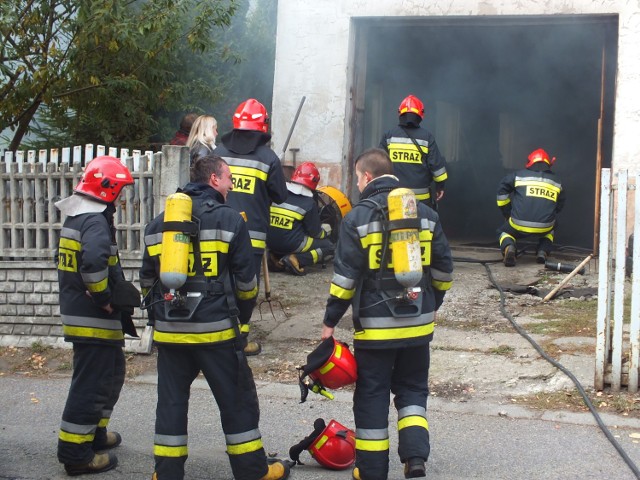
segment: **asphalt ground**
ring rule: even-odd
[[[513,405],[483,402],[451,402],[445,399],[431,398],[428,412],[432,450],[427,466],[427,479],[610,479],[623,480],[637,478],[602,432],[589,413],[536,412]],[[24,376],[2,376],[0,382],[0,479],[60,479],[67,478],[56,457],[57,432],[70,378],[65,376],[44,379]],[[300,404],[298,386],[260,383],[258,387],[262,415],[260,427],[266,452],[286,458],[290,447],[310,433],[315,418],[334,419],[350,427],[352,420],[350,392],[337,392],[333,401],[312,394],[305,404]],[[119,459],[119,467],[93,478],[112,479],[149,479],[153,470],[153,438],[156,394],[155,377],[150,375],[126,382],[110,426],[123,435],[123,444],[115,450]],[[189,423],[189,457],[186,468],[186,479],[231,479],[217,408],[205,382],[198,378],[192,389]],[[603,420],[633,463],[640,463],[640,446],[634,437],[640,434],[640,421],[620,416],[604,416]],[[334,472],[321,467],[304,451],[301,458],[305,464],[293,468],[290,478],[302,480],[350,479],[350,470]],[[390,480],[403,479],[402,468],[396,454],[395,411],[391,408],[391,443]]]

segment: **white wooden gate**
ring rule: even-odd
[[[602,169],[601,180],[601,204],[599,258],[599,276],[597,322],[595,388],[600,391],[608,384],[612,391],[620,391],[625,384],[630,392],[637,392],[640,348],[640,274],[635,274],[640,271],[640,235],[634,235],[632,264],[634,268],[631,283],[628,282],[626,268],[628,229],[627,221],[629,200],[634,201],[634,214],[632,232],[640,231],[640,197],[636,189],[640,182],[640,173],[632,173],[633,183],[629,184],[629,173],[625,170],[618,171],[612,176],[611,168]],[[630,308],[625,307],[625,300],[630,297]]]

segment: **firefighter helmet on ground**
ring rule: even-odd
[[[554,157],[550,158],[547,152],[544,149],[540,148],[531,152],[528,157],[528,161],[525,168],[529,168],[535,163],[540,162],[544,162],[551,166],[555,163],[556,158]]]
[[[335,420],[331,420],[330,422],[318,437],[313,441],[308,450],[314,459],[321,465],[326,468],[334,470],[342,470],[350,467],[355,461],[355,433]]]
[[[310,162],[304,162],[297,167],[291,177],[291,182],[297,183],[305,186],[311,189],[311,190],[315,190],[320,180],[320,176],[319,172],[314,163]]]
[[[74,191],[88,196],[105,203],[112,203],[117,199],[123,187],[134,183],[133,177],[128,169],[119,159],[109,156],[99,156],[89,162],[85,168],[82,178]]]
[[[398,111],[399,115],[407,113],[414,113],[418,115],[422,120],[424,117],[424,106],[421,100],[413,95],[408,95],[400,104]]]
[[[263,104],[252,98],[250,98],[239,105],[236,110],[233,117],[233,125],[234,129],[260,131],[266,133],[268,130],[269,119],[267,111]]]

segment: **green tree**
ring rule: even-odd
[[[29,128],[35,128],[33,119],[40,115],[46,128],[38,132],[45,142],[49,139],[123,146],[142,146],[159,129],[156,113],[190,109],[194,98],[213,104],[223,96],[225,81],[206,62],[213,58],[223,62],[234,55],[218,41],[222,29],[229,26],[239,0],[99,0],[4,0],[0,6],[0,131],[11,127],[13,134],[9,149],[17,150]]]

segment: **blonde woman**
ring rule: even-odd
[[[190,150],[190,162],[192,166],[198,158],[211,154],[216,146],[215,142],[217,134],[217,121],[213,116],[207,115],[202,115],[197,117],[192,126],[186,145]]]

